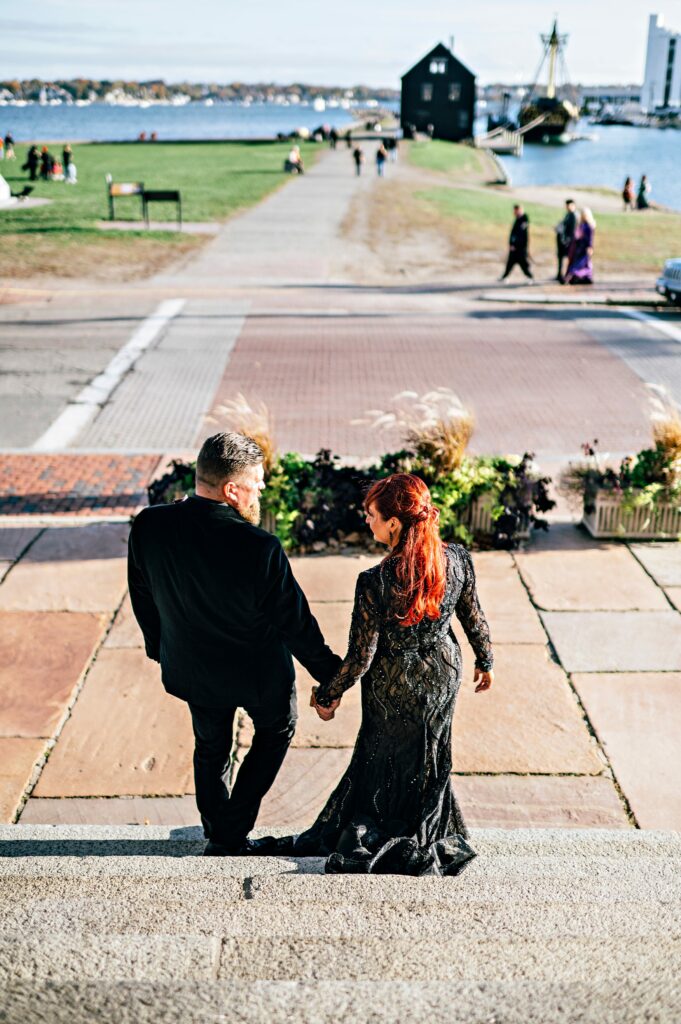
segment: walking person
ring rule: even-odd
[[[39,154],[37,146],[34,144],[29,147],[25,163],[22,166],[22,170],[28,171],[30,181],[36,181],[38,174],[38,168],[40,160]]]
[[[635,197],[634,186],[632,178],[628,176],[625,180],[622,192],[622,196],[624,212],[633,211],[635,207],[634,205]]]
[[[637,199],[636,204],[638,210],[648,209],[650,205],[648,197],[652,191],[652,187],[648,180],[647,175],[643,174],[641,178],[637,194]]]
[[[167,692],[188,703],[195,737],[194,772],[197,805],[208,842],[204,855],[218,856],[248,853],[247,836],[256,819],[261,800],[271,786],[293,737],[297,715],[293,654],[317,681],[326,685],[338,671],[342,660],[328,648],[278,538],[258,527],[263,479],[263,452],[253,440],[237,433],[220,433],[206,439],[196,461],[196,494],[176,503],[145,508],[136,518],[130,531],[128,569],[132,608],[143,633],[147,657],[160,663],[163,684]],[[255,727],[254,738],[230,792],[223,781],[230,761],[235,714],[239,706],[247,711]]]
[[[359,143],[354,148],[352,155],[356,170],[356,175],[360,176],[362,172],[362,168],[365,161],[364,151]]]
[[[382,141],[376,151],[376,161],[377,173],[379,177],[384,177],[385,166],[387,158],[387,151]]]
[[[590,286],[593,282],[593,258],[596,222],[590,209],[586,207],[580,211],[579,220],[571,249],[565,283],[572,285],[586,284]]]
[[[15,160],[16,158],[14,147],[14,139],[11,132],[7,132],[4,138],[5,161]]]
[[[335,150],[337,146],[339,136],[337,131],[333,125],[329,133],[329,138],[330,148]]]
[[[460,544],[445,544],[439,536],[439,513],[424,482],[412,474],[395,474],[374,483],[365,497],[366,520],[376,541],[389,548],[382,563],[358,575],[348,650],[337,676],[313,689],[312,702],[323,721],[333,717],[347,689],[362,680],[362,721],[351,762],[314,824],[299,836],[255,840],[255,852],[262,855],[325,856],[327,873],[387,873],[413,875],[457,875],[476,854],[468,843],[468,832],[451,784],[452,757],[451,742],[452,717],[462,675],[462,653],[451,624],[456,615],[475,653],[475,693],[488,691],[493,682],[493,658],[488,626],[478,600],[473,564],[469,553]]]
[[[48,146],[43,146],[40,155],[40,178],[45,181],[49,180],[52,174],[54,161],[48,150]]]
[[[509,239],[509,251],[505,270],[499,280],[503,281],[507,279],[514,266],[518,265],[528,280],[535,280],[530,268],[529,245],[529,219],[522,206],[518,204],[513,206],[514,220]]]
[[[558,263],[556,280],[564,284],[564,266],[569,254],[576,230],[577,222],[576,206],[574,200],[570,199],[565,201],[566,213],[556,227],[557,259]]]

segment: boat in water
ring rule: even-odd
[[[579,116],[579,109],[568,100],[559,98],[557,94],[557,79],[559,67],[564,67],[563,53],[568,36],[559,34],[557,21],[554,21],[552,32],[548,35],[541,36],[544,47],[542,60],[534,83],[518,114],[519,128],[526,142],[556,143],[561,144],[572,141],[574,137],[573,133]],[[545,92],[537,84],[548,59],[548,81]]]

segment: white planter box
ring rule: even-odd
[[[594,509],[591,513],[584,512],[582,521],[591,535],[596,538],[645,539],[656,540],[675,540],[681,536],[681,513],[676,506],[669,504],[658,504],[655,508],[646,507],[638,508],[631,511],[622,511],[621,498],[608,492],[599,492],[596,496]]]
[[[495,528],[491,513],[494,502],[492,496],[487,494],[475,499],[470,505],[463,524],[474,534],[492,535]],[[519,524],[517,537],[522,540],[530,539],[530,526],[529,519]]]

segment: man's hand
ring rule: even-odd
[[[494,680],[494,675],[493,671],[485,671],[476,668],[474,672],[474,683],[477,683],[475,690],[476,693],[485,691],[490,689]]]
[[[340,698],[333,701],[330,707],[323,707],[317,704],[316,697],[317,687],[313,687],[311,693],[310,706],[316,710],[319,717],[324,721],[329,721],[335,717],[335,712],[340,704]]]

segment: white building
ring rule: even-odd
[[[643,109],[649,113],[658,108],[681,108],[681,34],[665,27],[663,17],[654,13],[649,19],[649,25],[645,72],[645,77],[641,100]]]

